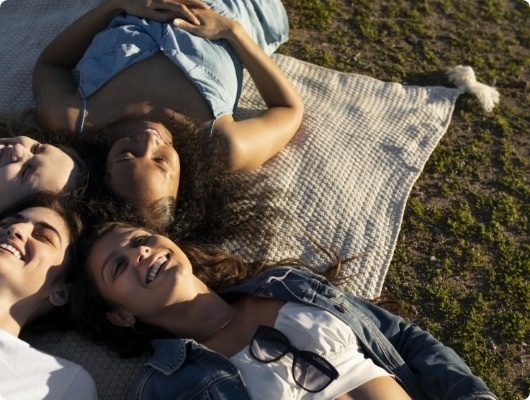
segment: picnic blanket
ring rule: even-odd
[[[275,55],[274,59],[285,72],[302,95],[305,106],[305,117],[301,129],[288,147],[263,167],[274,179],[270,182],[281,190],[282,196],[272,200],[320,244],[332,246],[344,257],[362,255],[346,271],[352,278],[345,289],[352,293],[369,299],[379,296],[395,248],[406,203],[410,191],[431,153],[447,129],[457,97],[462,92],[454,88],[410,86],[382,81],[365,76],[343,73],[313,65],[287,56]],[[17,112],[33,105],[31,90],[32,68],[40,52],[54,36],[76,18],[97,4],[99,0],[7,0],[0,5],[0,52],[0,112]],[[36,347],[82,364],[94,376],[101,399],[121,398],[134,374],[140,367],[140,359],[121,360],[106,350],[90,343],[75,333],[53,334],[24,338]],[[323,255],[302,236],[287,232],[268,241],[253,243],[230,243],[226,245],[250,254],[259,250],[272,258],[290,255],[321,263]],[[263,107],[262,100],[247,74],[237,115],[243,116]]]

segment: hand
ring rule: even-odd
[[[118,9],[128,14],[161,22],[168,22],[178,17],[189,23],[199,25],[200,23],[191,10],[206,10],[210,8],[200,0],[107,0],[110,2],[114,1]]]
[[[190,10],[199,23],[193,24],[181,18],[176,18],[173,22],[174,26],[187,31],[197,36],[213,40],[220,39],[225,39],[231,36],[239,25],[236,21],[231,20],[209,9],[204,9],[192,8]]]

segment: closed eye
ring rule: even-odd
[[[148,235],[140,235],[131,240],[131,247],[135,248],[141,246],[146,245],[148,241],[150,236]]]
[[[47,229],[43,228],[35,228],[32,234],[37,240],[48,243],[54,245],[55,245],[52,236],[48,231]]]
[[[134,154],[128,151],[125,151],[121,153],[115,158],[114,162],[122,162],[131,160],[135,158]]]
[[[35,169],[33,165],[32,165],[30,161],[27,161],[23,166],[21,171],[20,174],[20,178],[23,182],[27,182],[29,180]]]
[[[43,144],[39,143],[35,143],[31,148],[31,153],[35,155],[43,153],[46,149],[47,146]]]
[[[111,272],[112,279],[115,280],[125,269],[127,265],[126,260],[122,258],[119,258],[115,264]]]

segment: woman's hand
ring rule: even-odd
[[[176,18],[181,18],[189,23],[197,25],[200,23],[192,11],[193,10],[206,10],[210,8],[200,0],[106,0],[110,3],[113,3],[114,7],[125,13],[139,17],[155,20],[161,22],[168,22]]]
[[[179,28],[187,31],[197,36],[213,40],[220,39],[227,39],[232,35],[239,25],[236,21],[231,20],[209,9],[204,9],[193,8],[188,9],[197,21],[195,24],[189,22],[189,18],[185,19],[179,18],[174,19],[173,25]]]
[[[257,168],[280,151],[289,141],[297,131],[302,121],[304,107],[299,95],[286,76],[274,62],[251,38],[240,23],[229,19],[211,10],[190,8],[201,24],[195,25],[179,18],[174,20],[173,24],[179,28],[201,37],[213,40],[218,39],[225,39],[234,50],[249,73],[267,107],[255,117],[236,121],[231,114],[222,115],[215,122],[215,130],[223,135],[227,141],[230,149],[229,170],[234,171],[251,170]]]

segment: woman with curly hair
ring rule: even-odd
[[[105,144],[105,183],[112,193],[136,205],[137,211],[142,214],[161,201],[171,207],[180,195],[180,182],[193,174],[195,166],[189,159],[187,147],[191,144],[196,157],[208,159],[217,152],[225,153],[221,160],[211,166],[224,171],[246,171],[256,169],[280,151],[291,139],[301,124],[303,107],[300,97],[287,78],[269,56],[287,39],[288,25],[286,13],[280,0],[224,0],[220,1],[178,0],[107,0],[76,21],[52,41],[39,57],[34,72],[33,86],[41,123],[49,130],[66,132],[86,142]],[[233,115],[242,89],[243,67],[249,72],[266,105],[259,114],[237,121]],[[169,225],[171,218],[153,220],[153,214],[147,214],[143,220],[152,226]],[[189,129],[196,124],[198,129]]]

